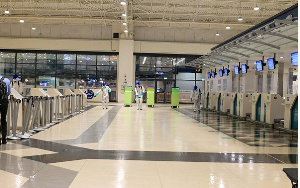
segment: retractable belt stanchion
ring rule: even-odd
[[[39,103],[40,99],[40,98],[36,96],[33,99],[33,113],[32,120],[30,125],[29,132],[35,133],[34,128],[35,130],[35,125],[39,124],[37,122],[38,117],[37,119],[38,115],[40,106],[39,107],[40,101]]]
[[[43,97],[42,100],[42,106],[41,121],[41,126],[42,128],[46,128],[46,119],[47,113],[46,106],[46,102],[48,98],[47,97]]]
[[[64,119],[65,117],[65,96],[60,96],[61,106],[61,119]]]
[[[47,97],[45,97],[45,108],[44,112],[45,114],[44,123],[45,121],[44,127],[47,128],[51,127],[50,122],[50,114],[51,116],[50,110],[50,106],[51,98]]]
[[[65,103],[66,101],[66,116],[69,117],[70,113],[70,97],[68,94],[66,97]]]
[[[17,129],[17,121],[18,117],[19,105],[21,101],[18,99],[16,100],[15,98],[11,97],[11,114],[12,130],[12,135],[8,137],[7,138],[11,140],[16,140],[21,138],[17,137],[16,131]]]
[[[7,135],[10,136],[11,136],[10,132],[11,122],[11,105],[10,107],[11,103],[11,99],[8,99],[8,103],[7,118]]]
[[[79,101],[80,105],[79,111],[80,109],[80,111],[84,111],[83,99],[84,95],[80,95],[81,97],[79,99],[80,103]]]
[[[74,115],[75,115],[75,105],[76,95],[71,95],[71,114]]]
[[[37,110],[36,124],[37,122],[37,128],[33,129],[36,131],[41,131],[46,130],[42,127],[41,126],[41,122],[42,124],[43,126],[43,122],[40,120],[44,119],[40,117],[42,117],[41,114],[42,112],[40,106],[41,108],[41,103],[42,105],[42,110],[43,108],[44,101],[42,96],[41,98],[40,96],[39,101],[37,108],[38,112]]]
[[[58,120],[59,116],[58,118],[59,110],[59,96],[56,96],[55,103],[54,118],[53,122],[55,123],[59,121]]]
[[[81,104],[82,106],[81,101],[81,94],[77,94],[76,97],[76,110],[79,114],[81,111],[81,107],[82,109]]]
[[[55,102],[54,97],[50,97],[49,104],[50,102],[49,106],[50,104],[49,112],[49,116],[50,114],[49,119],[49,125],[51,126],[55,124],[54,119],[54,113],[55,109],[54,108],[54,100]]]
[[[23,110],[22,117],[23,117],[22,122],[22,132],[16,135],[19,137],[24,139],[28,139],[31,135],[25,132],[27,132],[27,127],[28,127],[31,116],[32,111],[31,107],[32,109],[32,97],[28,98],[23,98],[22,101],[22,112]]]

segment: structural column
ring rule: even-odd
[[[127,86],[135,86],[135,62],[133,54],[134,46],[134,41],[132,40],[119,40],[119,55],[117,71],[117,88],[118,92],[117,99],[118,102],[123,102],[124,100],[124,87]]]

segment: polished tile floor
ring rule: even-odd
[[[115,103],[110,105],[108,110],[104,110],[99,106],[94,106],[87,111],[66,120],[42,132],[36,134],[28,140],[12,141],[0,146],[0,187],[21,187],[62,188],[66,187],[79,188],[95,187],[114,188],[211,188],[255,188],[276,187],[280,188],[291,187],[291,183],[282,170],[284,168],[298,168],[298,142],[297,137],[293,137],[265,128],[256,126],[250,123],[236,120],[209,112],[193,113],[191,105],[181,105],[179,109],[171,109],[169,104],[160,104],[151,109],[144,106],[143,111],[137,111],[135,107],[124,107]]]

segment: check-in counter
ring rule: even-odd
[[[252,93],[251,102],[252,106],[251,111],[251,120],[256,121],[260,121],[261,115],[261,94],[259,93]]]
[[[252,112],[251,109],[252,105],[251,98],[251,94],[245,93],[237,93],[237,101],[238,99],[237,106],[237,110],[238,108],[237,112],[238,116],[242,117],[242,118],[246,117],[246,114],[250,114]]]
[[[261,121],[270,124],[274,124],[274,120],[277,119],[284,119],[284,106],[281,104],[285,102],[284,101],[282,97],[280,95],[276,94],[262,94],[262,105],[261,112],[262,116],[261,117]]]
[[[230,114],[233,115],[237,115],[237,93],[230,93]]]
[[[221,111],[225,113],[229,112],[230,110],[230,102],[231,102],[230,98],[230,96],[231,98],[230,93],[221,93]]]
[[[283,104],[285,108],[284,113],[284,128],[288,129],[297,130],[298,128],[298,95],[295,95],[289,94],[285,96],[285,100],[284,104]]]
[[[209,110],[217,110],[218,100],[219,95],[218,94],[220,93],[214,92],[210,92],[209,99]]]
[[[204,109],[208,109],[209,107],[209,98],[210,92],[208,92],[204,94],[203,105],[204,103],[203,107]]]

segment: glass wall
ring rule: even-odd
[[[178,55],[172,55],[152,54],[150,55],[146,54],[140,55],[136,55],[136,81],[140,81],[140,82],[147,90],[147,87],[155,87],[155,98],[156,102],[164,102],[162,103],[170,102],[171,98],[171,88],[175,86],[179,87],[181,91],[181,96],[182,98],[181,102],[190,101],[190,92],[195,84],[196,82],[202,89],[202,76],[196,76],[194,69],[185,68],[185,63],[190,61],[199,57],[200,56]],[[146,101],[146,95],[144,95],[144,101]],[[184,91],[187,95],[183,95]],[[176,68],[180,66],[182,68]]]
[[[0,74],[5,76],[9,78],[12,78],[14,73],[15,73],[15,53],[12,53],[0,52]]]
[[[24,51],[17,51],[13,50],[11,51],[0,51],[0,74],[12,80],[13,74],[18,74],[25,87],[58,87],[83,88],[89,87],[92,88],[99,88],[104,80],[112,87],[116,87],[117,67],[118,58],[117,54],[106,54],[106,55],[94,53],[75,53],[71,52],[65,53],[58,52]]]
[[[37,53],[36,74],[36,85],[39,86],[51,86],[55,87],[55,83],[56,67],[56,54],[46,53]]]

